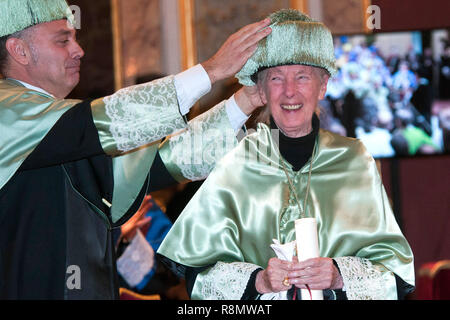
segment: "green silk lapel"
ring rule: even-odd
[[[34,149],[50,130],[62,115],[70,108],[80,102],[79,100],[56,100],[52,97],[43,93],[26,88],[16,81],[2,79],[0,83],[0,190],[5,185],[14,174],[26,158]]]

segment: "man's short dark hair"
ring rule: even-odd
[[[4,71],[6,67],[7,62],[8,54],[6,47],[6,42],[10,36],[2,36],[4,37],[0,37],[0,77],[4,76]]]

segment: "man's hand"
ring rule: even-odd
[[[270,28],[266,28],[270,23],[270,19],[267,19],[245,26],[235,33],[231,35],[213,57],[202,63],[203,68],[207,72],[212,84],[216,82],[227,78],[236,74],[253,54],[256,51],[258,42],[272,32]]]
[[[262,100],[256,85],[254,86],[244,86],[239,90],[235,94],[235,99],[237,104],[244,113],[248,116],[257,108],[263,106],[266,102]]]
[[[151,195],[146,195],[144,200],[139,209],[121,228],[121,237],[125,239],[130,242],[136,234],[138,229],[142,229],[148,227],[150,224],[151,217],[146,217],[145,215],[148,211],[153,205],[151,201]]]
[[[264,293],[286,291],[293,285],[302,289],[307,289],[306,284],[312,290],[339,289],[343,288],[343,280],[337,268],[335,267],[331,258],[314,258],[299,262],[295,256],[292,262],[281,260],[277,258],[271,258],[266,269],[261,271],[257,274],[255,286],[258,292],[262,294]]]

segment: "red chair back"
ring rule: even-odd
[[[417,299],[424,300],[450,300],[450,260],[442,260],[440,261],[427,263],[421,266],[419,270],[418,280],[417,287]]]

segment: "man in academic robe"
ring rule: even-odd
[[[247,136],[219,162],[177,220],[158,250],[163,260],[180,276],[185,277],[189,294],[194,299],[311,299],[314,291],[321,291],[324,299],[401,299],[414,289],[413,254],[394,217],[374,160],[360,141],[335,134],[321,129],[315,110],[325,94],[329,77],[335,73],[335,59],[331,33],[324,25],[295,10],[282,10],[270,15],[272,32],[267,38],[261,41],[257,50],[236,76],[242,84],[251,85],[256,81],[261,99],[266,105],[256,132]],[[295,247],[297,238],[295,221],[302,218],[314,218],[317,225],[318,257],[299,260]],[[299,254],[304,243],[300,241]]]
[[[81,58],[85,54],[77,42],[70,8],[64,0],[6,0],[0,2],[0,73],[6,78],[0,81],[0,299],[113,299],[118,297],[116,265],[112,233],[137,211],[146,193],[180,181],[204,179],[219,158],[237,143],[236,134],[256,106],[251,88],[242,89],[230,98],[188,123],[184,116],[198,99],[209,91],[212,84],[239,70],[256,48],[256,43],[270,32],[267,21],[249,25],[231,36],[211,59],[177,75],[122,89],[112,95],[94,100],[69,100],[65,98],[78,83]],[[172,135],[162,143],[162,138]]]

